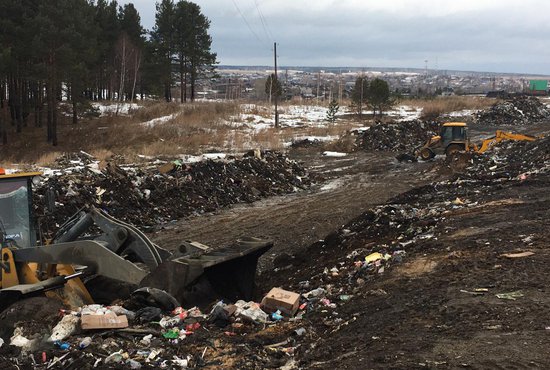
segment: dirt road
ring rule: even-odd
[[[383,203],[393,196],[417,186],[429,182],[440,175],[432,171],[433,163],[399,163],[392,153],[376,153],[356,152],[342,158],[334,157],[324,157],[318,148],[303,148],[289,152],[289,157],[303,163],[313,176],[324,179],[308,190],[289,195],[266,199],[250,205],[241,205],[221,210],[215,213],[193,217],[179,221],[150,236],[155,243],[169,249],[175,249],[183,239],[195,240],[211,246],[220,246],[247,235],[270,239],[274,241],[274,248],[260,263],[264,269],[274,257],[285,251],[293,253],[324,237],[330,232],[338,228],[370,207]]]

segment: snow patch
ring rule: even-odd
[[[330,157],[344,157],[348,155],[347,153],[337,152],[329,151],[325,151],[324,153],[323,151],[323,156]]]
[[[177,116],[176,112],[175,114],[164,116],[147,121],[140,123],[143,126],[151,128],[159,124],[162,124],[167,122],[171,120]]]
[[[93,107],[99,110],[101,116],[119,114],[123,115],[127,115],[133,111],[139,109],[139,105],[135,103],[115,103],[106,105],[99,103],[92,103]]]

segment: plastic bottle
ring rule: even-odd
[[[92,338],[90,337],[86,337],[80,342],[79,347],[81,349],[83,349],[87,347],[91,344],[92,340]]]

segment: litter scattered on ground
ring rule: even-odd
[[[274,269],[262,278],[261,292],[273,302],[245,301],[216,301],[203,310],[196,307],[131,307],[125,302],[116,302],[122,306],[89,306],[73,311],[63,311],[56,324],[71,316],[79,319],[79,326],[66,337],[52,343],[42,340],[51,336],[54,330],[40,331],[27,323],[17,323],[11,335],[11,345],[0,345],[1,361],[45,368],[123,367],[128,368],[351,368],[368,359],[378,367],[417,368],[420,356],[431,357],[419,366],[441,364],[456,367],[469,361],[448,354],[452,352],[437,346],[442,338],[458,338],[474,348],[481,343],[469,341],[483,330],[502,331],[499,336],[519,333],[525,325],[533,336],[549,325],[535,319],[541,312],[525,306],[531,299],[520,299],[531,293],[521,279],[541,271],[544,254],[535,249],[541,234],[530,220],[525,220],[519,233],[515,220],[499,220],[499,226],[512,224],[513,233],[479,231],[485,224],[467,224],[475,218],[490,217],[501,207],[520,207],[525,201],[540,220],[547,220],[545,211],[537,207],[541,193],[517,194],[530,186],[547,191],[550,168],[550,139],[545,138],[529,143],[508,143],[486,156],[473,156],[467,160],[464,171],[393,197],[386,203],[374,206],[317,242],[297,252],[286,269]],[[106,316],[111,311],[128,319],[128,327],[84,330],[81,323],[84,316]],[[87,185],[92,200],[100,199],[107,208],[116,209],[118,205],[108,198],[111,190],[91,182]],[[176,163],[166,174],[183,181]],[[538,315],[528,320],[517,320],[518,312]],[[65,182],[58,189],[78,191],[73,183]],[[450,160],[440,163],[440,171],[453,164]],[[470,216],[466,221],[458,222],[457,215]],[[501,189],[509,189],[508,197],[502,197]],[[403,350],[386,354],[387,348]],[[70,204],[71,196],[66,195],[63,202]],[[144,189],[134,184],[128,189]],[[124,176],[136,180],[124,170]],[[270,296],[273,286],[279,288]],[[484,305],[471,304],[480,300]]]
[[[191,164],[184,164],[178,161],[154,165],[146,168],[117,165],[115,161],[101,164],[101,171],[98,163],[90,155],[76,154],[63,156],[58,161],[58,166],[63,169],[58,176],[52,176],[35,191],[35,206],[37,214],[43,215],[41,229],[47,233],[51,232],[86,204],[92,204],[100,207],[116,218],[142,228],[158,225],[187,216],[211,212],[231,204],[252,202],[269,196],[295,192],[309,186],[311,182],[305,169],[281,154],[272,152],[259,153],[239,159],[208,160]],[[49,199],[48,192],[55,194],[54,212],[48,209]]]
[[[347,155],[347,153],[337,152],[329,151],[325,151],[324,153],[323,151],[323,156],[330,157],[346,157]]]
[[[520,291],[515,291],[513,292],[512,292],[496,294],[496,297],[500,299],[511,300],[515,300],[518,298],[524,297],[524,294]]]

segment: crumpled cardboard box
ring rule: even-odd
[[[294,316],[299,306],[300,294],[294,292],[288,291],[278,288],[272,288],[266,296],[262,299],[261,306],[265,311],[270,312],[274,312],[279,310],[284,314],[290,316]]]

